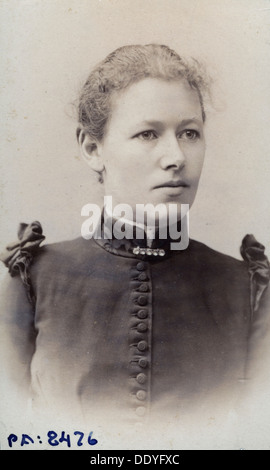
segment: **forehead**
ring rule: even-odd
[[[111,124],[117,121],[129,121],[134,123],[138,120],[152,120],[156,119],[164,121],[170,120],[191,119],[195,118],[202,120],[202,113],[200,101],[197,91],[191,88],[188,82],[185,79],[169,81],[161,79],[147,78],[131,85],[126,89],[115,93],[112,98],[111,109]]]

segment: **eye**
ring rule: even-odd
[[[195,141],[200,138],[200,134],[197,130],[191,129],[187,129],[180,133],[180,138],[184,138],[185,140],[194,141]]]
[[[153,140],[157,138],[157,134],[152,130],[146,130],[136,135],[136,137],[142,140],[147,141]]]

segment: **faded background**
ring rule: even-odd
[[[98,184],[89,167],[80,159],[75,136],[76,116],[73,105],[81,86],[93,65],[115,48],[124,44],[157,42],[167,44],[185,56],[194,56],[206,63],[213,78],[213,106],[208,113],[206,132],[207,146],[206,162],[196,202],[191,212],[191,236],[223,252],[239,257],[239,246],[245,233],[252,233],[270,249],[269,185],[270,167],[269,149],[270,93],[269,81],[270,69],[270,4],[269,0],[20,0],[0,0],[1,34],[1,184],[1,246],[15,238],[18,222],[38,220],[42,223],[48,242],[79,236],[82,220],[80,207],[89,202],[102,202],[102,187]]]
[[[191,212],[191,236],[222,252],[238,257],[241,240],[246,233],[252,233],[270,250],[270,219],[269,214],[270,192],[270,131],[270,89],[269,85],[270,65],[270,0],[0,0],[1,94],[1,249],[16,237],[17,223],[38,220],[42,223],[48,243],[79,236],[82,220],[80,207],[89,202],[102,203],[102,187],[98,184],[89,167],[80,159],[75,136],[76,120],[73,103],[92,66],[115,48],[125,44],[158,42],[168,45],[184,56],[193,56],[204,62],[213,78],[213,102],[208,114],[206,130],[207,148],[206,161],[196,202]]]

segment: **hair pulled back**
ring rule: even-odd
[[[203,94],[207,87],[207,80],[201,66],[195,59],[189,63],[180,57],[175,51],[164,45],[152,44],[147,45],[131,45],[120,47],[110,54],[93,69],[83,87],[80,95],[77,109],[79,126],[77,133],[77,137],[81,129],[88,133],[95,141],[102,141],[105,133],[106,124],[110,116],[111,110],[111,96],[117,92],[125,89],[132,84],[146,78],[158,78],[169,81],[186,79],[190,86],[197,91],[200,101],[203,120],[205,120],[205,114],[203,98]]]

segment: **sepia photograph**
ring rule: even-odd
[[[270,450],[270,215],[270,136],[268,126],[270,118],[270,2],[266,0],[0,0],[2,78],[1,83],[1,220],[0,273],[1,291],[0,314],[0,445],[2,450],[172,450]]]

